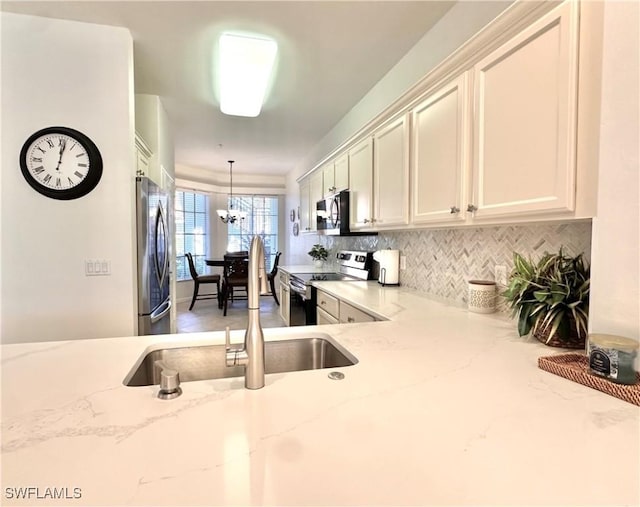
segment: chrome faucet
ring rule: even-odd
[[[267,274],[265,268],[265,258],[263,240],[258,236],[254,236],[250,245],[248,272],[248,325],[245,335],[244,345],[242,349],[230,348],[230,332],[227,326],[226,331],[226,366],[245,366],[245,388],[250,389],[260,389],[265,385],[264,336],[260,321],[260,295],[268,294],[267,281]]]

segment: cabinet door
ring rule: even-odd
[[[300,230],[303,231],[307,231],[307,232],[311,230],[310,203],[310,182],[309,177],[300,182],[299,186],[300,200]]]
[[[374,156],[373,167],[374,224],[378,227],[407,224],[409,217],[409,201],[408,190],[409,168],[408,115],[405,115],[375,133],[373,143]]]
[[[150,176],[150,164],[152,155],[153,155],[150,149],[146,143],[136,131],[135,137],[136,159],[136,176]]]
[[[290,294],[288,285],[280,284],[279,287],[280,315],[284,322],[286,326],[289,326],[290,316]]]
[[[317,306],[316,308],[317,324],[319,325],[334,324],[338,324],[339,320]]]
[[[348,189],[349,185],[349,157],[347,152],[336,159],[334,165],[334,186],[336,192],[343,190]]]
[[[318,308],[323,310],[337,319],[339,315],[339,300],[333,296],[322,291],[318,289],[317,292],[317,302],[316,304]]]
[[[458,220],[465,220],[465,211],[461,210],[464,200],[464,186],[468,176],[469,146],[468,142],[470,126],[468,86],[468,75],[464,74],[431,94],[412,111],[412,145],[413,149],[412,166],[413,192],[412,223],[421,223]]]
[[[349,151],[349,178],[350,200],[350,228],[355,229],[371,228],[373,216],[372,210],[373,151],[371,138],[366,138]]]
[[[340,323],[372,322],[376,320],[374,317],[367,313],[343,301],[340,301],[339,314],[339,319]]]
[[[575,156],[577,73],[577,16],[578,2],[566,2],[523,31],[519,35],[478,63],[474,68],[474,97],[476,114],[474,137],[474,189],[472,205],[476,207],[475,218],[479,218],[513,214],[573,211],[575,198]]]
[[[310,200],[309,205],[310,227],[312,231],[317,230],[316,209],[317,202],[324,198],[323,181],[323,171],[318,170],[310,176]]]
[[[329,196],[335,194],[334,169],[334,163],[333,161],[323,166],[321,170],[323,178],[323,196]]]

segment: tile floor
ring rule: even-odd
[[[227,325],[232,329],[246,329],[248,320],[247,313],[247,300],[237,300],[233,302],[229,301],[228,305],[227,316],[223,316],[223,311],[218,308],[216,299],[196,301],[192,311],[188,310],[190,301],[178,303],[177,308],[177,333],[184,333],[211,331],[223,331]],[[260,301],[260,320],[263,328],[280,327],[286,326],[279,314],[279,308],[272,296],[261,296]]]

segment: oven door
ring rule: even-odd
[[[300,288],[290,284],[290,310],[289,325],[294,326],[315,325],[316,323],[315,304],[312,298],[307,295],[306,289],[300,289]]]

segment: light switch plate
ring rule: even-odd
[[[110,260],[100,259],[86,259],[85,262],[85,276],[109,276],[111,272]]]

